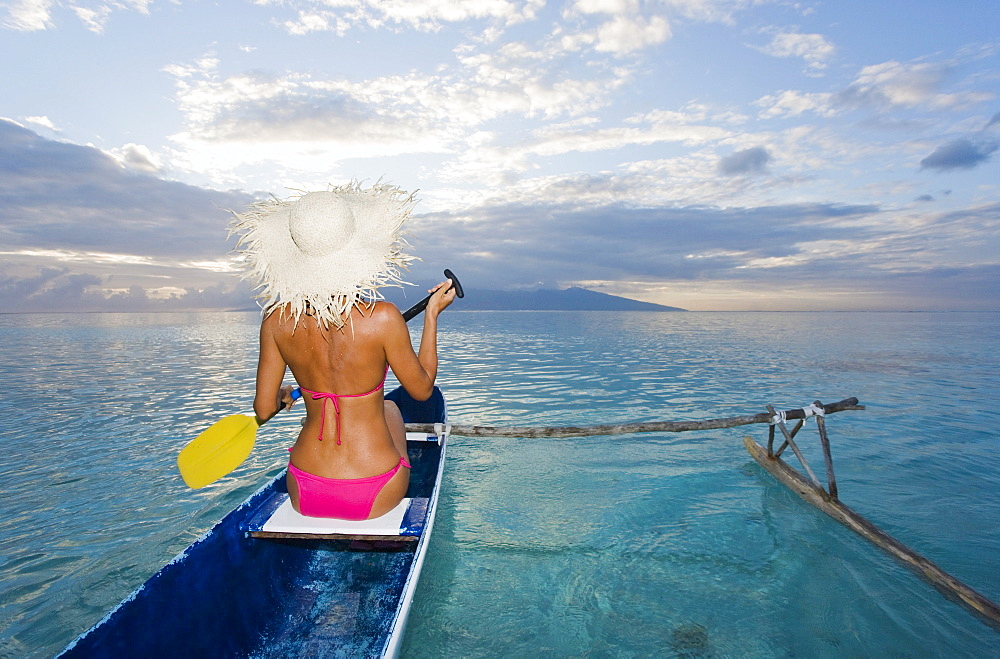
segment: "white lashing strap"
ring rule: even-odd
[[[804,415],[803,420],[806,420],[813,416],[825,417],[825,410],[824,408],[813,403],[807,407],[801,408]],[[787,413],[784,411],[778,411],[771,418],[768,425],[775,425],[786,422],[787,418]]]
[[[807,407],[801,408],[804,414],[806,419],[813,416],[825,417],[825,410],[824,408],[813,403]]]

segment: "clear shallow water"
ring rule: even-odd
[[[730,430],[558,440],[453,438],[434,538],[408,629],[404,656],[995,656],[1000,636],[869,544],[801,501],[759,468],[741,447],[744,433],[765,440],[766,426]],[[443,324],[441,380],[454,422],[497,425],[559,425],[714,418],[856,396],[868,411],[839,413],[828,419],[842,501],[986,596],[999,600],[1000,414],[995,403],[999,382],[1000,314],[516,313],[448,312]],[[0,315],[0,381],[4,386],[1,473],[7,492],[0,502],[0,657],[45,656],[57,652],[281,467],[299,414],[278,418],[261,431],[252,458],[229,478],[195,493],[184,487],[173,465],[178,449],[217,417],[250,410],[257,330],[256,314]],[[814,465],[820,467],[813,426],[803,432]]]

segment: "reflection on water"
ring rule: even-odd
[[[437,527],[408,631],[407,656],[554,655],[776,656],[989,655],[1000,637],[905,570],[776,484],[742,451],[742,434],[766,437],[766,427],[718,431],[560,440],[453,438]],[[991,402],[1000,379],[995,355],[1000,342],[997,314],[722,314],[698,313],[448,312],[442,322],[440,378],[453,420],[462,424],[557,425],[714,418],[856,396],[869,410],[839,414],[828,420],[842,497],[850,506],[988,596],[1000,600],[1000,581],[996,573],[1000,413]],[[281,467],[301,412],[279,416],[260,432],[254,454],[234,475],[202,490],[189,491],[176,474],[175,454],[189,439],[223,415],[250,411],[256,355],[256,314],[0,315],[0,372],[6,389],[0,470],[10,494],[0,501],[0,656],[47,655],[61,648]],[[814,441],[806,451],[819,464]]]

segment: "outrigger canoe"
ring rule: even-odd
[[[60,657],[226,657],[307,656],[392,657],[398,653],[433,525],[442,476],[448,432],[444,400],[438,388],[428,402],[416,403],[398,388],[385,397],[398,401],[406,423],[434,423],[434,433],[407,433],[411,473],[407,497],[395,510],[376,520],[346,522],[302,517],[289,508],[284,471],[267,483],[126,598],[102,620],[71,643]]]

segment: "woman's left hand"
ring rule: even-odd
[[[428,291],[433,294],[427,305],[425,312],[431,317],[435,317],[439,314],[453,302],[456,296],[457,292],[450,279],[446,279]]]

